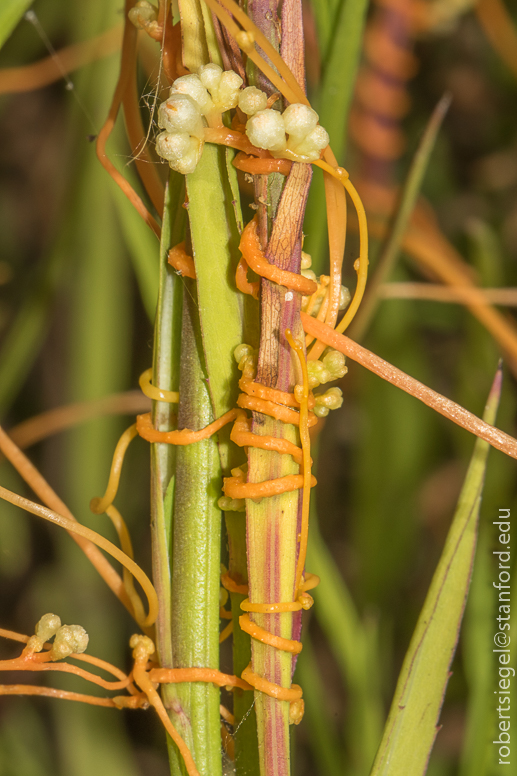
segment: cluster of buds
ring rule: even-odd
[[[152,38],[156,40],[160,40],[162,35],[162,30],[158,22],[158,9],[147,0],[138,0],[134,6],[129,11],[128,18],[137,29],[142,29]]]
[[[156,145],[157,154],[167,160],[171,168],[185,175],[194,171],[201,156],[204,142],[204,128],[208,125],[221,125],[221,114],[238,106],[247,117],[246,133],[253,146],[271,151],[272,155],[306,163],[318,160],[321,152],[329,143],[329,136],[325,129],[318,124],[318,114],[306,104],[292,104],[282,113],[269,107],[267,94],[253,86],[241,90],[242,78],[232,70],[224,71],[216,64],[211,63],[201,67],[197,73],[179,77],[172,85],[169,98],[160,105],[158,112],[158,125],[164,131],[157,136]],[[153,6],[142,0],[135,8],[134,23],[141,27],[156,24]]]
[[[344,377],[348,371],[345,361],[345,356],[338,351],[328,348],[321,360],[308,360],[307,365],[309,389],[313,390],[319,386]],[[334,386],[322,394],[314,394],[315,404],[313,411],[318,418],[326,417],[330,410],[338,409],[342,406],[343,398],[341,389]],[[302,385],[296,385],[294,389],[295,399],[301,401],[303,389]]]
[[[59,616],[49,613],[42,616],[35,627],[35,635],[31,637],[27,643],[26,652],[41,652],[45,643],[54,636],[54,641],[50,651],[51,661],[62,660],[72,654],[82,654],[88,646],[89,636],[83,627],[79,625],[62,626]]]
[[[328,348],[321,360],[309,360],[307,363],[309,387],[311,390],[319,386],[335,380],[340,379],[346,375],[348,371],[345,361],[345,357],[341,352]]]
[[[330,281],[330,277],[326,275],[321,275],[318,279],[314,272],[310,269],[312,262],[310,255],[302,251],[301,264],[301,274],[317,283],[318,287],[317,291],[311,296],[302,296],[301,309],[314,317],[318,315],[324,300],[328,293],[328,288]],[[339,309],[341,312],[347,307],[351,299],[351,295],[349,289],[341,284],[340,290]]]
[[[326,417],[330,410],[339,409],[343,403],[343,397],[341,389],[337,387],[333,387],[328,389],[324,394],[315,395],[315,404],[313,411],[316,416],[320,418]]]
[[[257,367],[258,351],[250,345],[243,343],[236,347],[233,354],[239,370],[243,373],[243,377],[247,379],[253,379],[255,375]]]
[[[278,110],[261,107],[267,103],[267,96],[257,89],[250,87],[242,92],[239,101],[240,109],[249,116],[246,126],[246,134],[253,145],[270,151],[271,155],[306,163],[318,160],[322,151],[329,143],[329,136],[325,129],[318,124],[319,116],[313,109],[302,103],[290,104],[282,114]]]
[[[239,93],[242,82],[241,76],[232,71],[224,71],[217,65],[212,63],[201,67],[197,74],[191,74],[180,77],[173,82],[168,99],[158,107],[158,126],[164,130],[156,139],[156,148],[158,155],[167,160],[171,168],[183,174],[193,173],[202,154],[204,139],[204,128],[211,119],[237,106]]]

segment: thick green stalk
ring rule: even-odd
[[[211,438],[206,440],[178,448],[176,452],[176,475],[172,537],[172,662],[174,667],[200,667],[219,668],[219,641],[220,537],[221,513],[217,507],[221,480],[219,456],[216,441]],[[166,702],[173,723],[191,750],[201,776],[216,776],[221,772],[219,712],[219,690],[212,683],[192,682],[168,687]],[[181,352],[179,427],[199,430],[214,420],[207,384],[207,374],[204,366],[195,285],[192,281],[184,280],[184,289]],[[171,744],[171,770],[174,775],[185,772],[183,762]]]
[[[167,261],[168,252],[171,246],[181,241],[184,231],[184,210],[180,207],[184,192],[183,177],[171,172],[167,189],[162,226],[160,254],[160,282],[156,317],[153,362],[153,385],[165,390],[177,391],[179,386],[179,372],[182,296],[182,282]],[[171,624],[171,585],[170,562],[172,511],[173,507],[175,447],[167,444],[152,444],[151,449],[151,528],[153,547],[153,579],[158,595],[160,607],[156,628],[156,642],[161,666],[172,668]],[[152,418],[154,427],[161,431],[169,431],[175,427],[175,405],[163,402],[153,402]]]
[[[231,165],[232,151],[207,145],[196,171],[187,177],[190,233],[196,269],[199,312],[205,358],[209,380],[208,386],[215,418],[219,417],[236,405],[238,390],[237,379],[238,371],[232,352],[243,341],[256,347],[258,343],[258,317],[254,301],[237,293],[234,278],[238,257],[239,232],[237,226],[242,219],[239,204],[235,197],[235,170]],[[251,776],[259,772],[255,713],[253,705],[253,692],[234,691],[235,741],[236,768]],[[239,584],[247,584],[245,517],[240,513],[230,512],[225,514],[229,554],[229,574]],[[244,596],[232,593],[232,608],[234,624],[233,639],[233,671],[239,677],[250,660],[250,637],[240,629],[238,617],[241,613],[240,604]],[[229,476],[231,468],[243,463],[243,453],[229,439],[229,427],[218,433],[218,443],[223,475]]]

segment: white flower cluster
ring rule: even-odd
[[[223,71],[217,64],[209,64],[200,68],[197,74],[190,74],[176,79],[172,85],[169,98],[160,105],[158,112],[158,126],[164,130],[158,137],[156,143],[156,150],[159,155],[168,161],[171,168],[183,174],[191,173],[195,170],[203,149],[203,133],[207,117],[235,108],[238,104],[239,90],[242,84],[241,76],[232,71]]]
[[[27,647],[33,652],[41,652],[45,643],[54,636],[54,641],[50,651],[51,659],[54,661],[65,658],[72,654],[78,654],[84,652],[87,648],[89,639],[88,635],[82,626],[76,625],[62,625],[59,616],[49,613],[42,616],[36,625],[35,630],[35,635],[28,640]]]
[[[276,110],[266,108],[267,95],[254,87],[248,87],[239,94],[239,108],[249,116],[246,126],[246,134],[253,145],[270,151],[273,156],[279,156],[306,163],[318,160],[321,152],[329,143],[329,136],[325,129],[318,124],[319,116],[313,109],[304,104],[290,104],[282,114]]]
[[[201,156],[204,142],[204,130],[210,117],[238,107],[247,115],[246,134],[253,145],[270,151],[273,156],[279,156],[305,163],[316,161],[329,142],[329,136],[325,129],[318,125],[318,114],[306,104],[292,104],[283,113],[267,108],[268,98],[264,92],[254,87],[248,87],[241,91],[242,78],[232,70],[224,71],[214,63],[201,67],[197,74],[190,74],[176,79],[171,88],[169,98],[160,105],[158,112],[158,126],[165,131],[159,134],[156,143],[157,154],[167,160],[172,168],[185,175],[194,171]],[[138,9],[141,15],[144,9]]]

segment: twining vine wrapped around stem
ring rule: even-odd
[[[141,391],[153,402],[151,412],[139,415],[117,444],[106,493],[90,503],[93,514],[107,514],[116,529],[121,549],[79,524],[12,441],[1,431],[0,448],[47,506],[42,506],[0,488],[1,497],[67,530],[81,546],[143,631],[130,638],[134,664],[130,674],[83,654],[88,641],[80,626],[63,626],[56,614],[43,615],[31,637],[2,630],[1,635],[26,644],[19,658],[0,662],[0,670],[64,671],[124,695],[102,698],[23,685],[2,685],[3,694],[39,694],[114,708],[154,708],[167,733],[172,774],[222,774],[221,742],[238,775],[287,776],[290,772],[290,724],[299,724],[304,712],[303,688],[291,682],[301,648],[302,611],[312,607],[311,591],[320,580],[306,568],[310,492],[317,482],[312,473],[311,440],[321,418],[343,403],[340,389],[321,387],[346,375],[345,354],[515,458],[517,441],[384,362],[343,335],[360,307],[368,273],[368,236],[364,206],[346,170],[338,165],[327,133],[306,98],[302,0],[250,1],[246,12],[232,0],[178,0],[177,4],[126,1],[121,72],[109,116],[97,139],[98,158],[160,241],[160,278],[152,366],[140,378]],[[155,168],[154,149],[142,148],[135,155],[148,204],[108,159],[105,146],[122,105],[131,142],[137,146],[145,135],[134,93],[137,29],[162,47],[155,116],[155,153],[171,167],[165,190]],[[138,436],[151,443],[153,584],[133,560],[133,547],[124,520],[114,504],[126,448]],[[314,165],[323,170],[328,226],[329,274],[316,277],[303,246],[304,214]],[[347,225],[347,196],[355,211],[359,236],[353,294],[340,284]],[[233,638],[233,675],[219,671],[219,642]],[[112,673],[117,681],[106,681],[66,660],[80,659]],[[98,553],[95,544],[124,565],[121,578]],[[253,218],[243,218],[240,193],[253,194]],[[233,692],[233,710],[220,705],[220,686]],[[143,587],[149,607],[141,601],[133,580]]]

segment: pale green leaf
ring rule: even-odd
[[[239,256],[237,248],[239,237],[235,222],[231,190],[228,182],[224,150],[207,144],[195,172],[186,176],[192,246],[197,278],[198,301],[207,371],[209,376],[209,386],[215,418],[235,406],[238,388],[235,381],[228,376],[237,374],[233,353],[235,347],[243,341],[241,310],[235,284],[235,271]]]
[[[321,52],[325,67],[318,99],[314,106],[319,114],[321,125],[329,132],[331,145],[339,163],[342,164],[346,143],[346,131],[350,106],[360,57],[368,0],[343,0],[336,16],[334,31],[329,41],[329,47]],[[307,236],[307,250],[313,257],[313,269],[322,269],[321,265],[327,230],[325,214],[325,199],[323,178],[319,171],[314,177],[309,198],[304,226],[304,230]]]
[[[23,15],[32,4],[33,0],[3,0],[0,4],[0,48],[5,43],[21,19]]]
[[[445,546],[417,623],[399,678],[381,743],[370,776],[398,776],[402,774],[424,775],[437,732],[437,724],[455,650],[469,586],[477,536],[477,526],[489,444],[479,439],[476,444]],[[485,409],[484,421],[493,424],[499,402],[502,372],[498,371]]]

